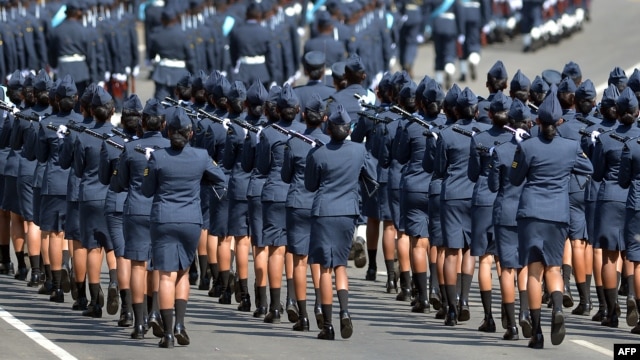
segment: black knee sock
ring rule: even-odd
[[[96,304],[97,304],[98,297],[100,293],[101,289],[100,284],[98,283],[92,284],[94,283],[90,283],[89,286],[89,291],[91,298],[91,303],[95,305]]]
[[[404,289],[410,289],[411,287],[411,276],[409,271],[402,271],[400,274],[400,279],[401,287]]]
[[[210,262],[209,267],[211,273],[211,277],[214,282],[218,280],[219,276],[219,268],[217,263],[211,263]]]
[[[604,287],[602,286],[596,286],[596,293],[598,300],[599,310],[606,310],[607,308],[606,304],[606,300],[604,292]]]
[[[270,299],[270,308],[268,308],[272,311],[279,308],[280,306],[281,288],[274,288],[270,287],[269,289]]]
[[[337,295],[339,302],[341,312],[342,311],[348,311],[348,290],[344,289],[340,289],[342,290],[337,290]]]
[[[526,290],[522,291],[519,291],[520,313],[521,312],[529,311],[529,306],[528,291]]]
[[[332,323],[332,304],[321,304],[322,312],[324,320],[324,326],[331,325]]]
[[[143,297],[142,308],[142,313],[144,317],[142,319],[143,323],[145,318],[146,319],[149,313],[148,302],[148,296],[144,295]]]
[[[570,280],[572,269],[571,265],[563,264],[562,267],[562,274],[564,285],[567,286],[570,284]]]
[[[181,299],[176,299],[175,302],[175,309],[176,323],[182,324],[184,325],[185,316],[186,314],[187,304],[187,300]]]
[[[18,267],[21,268],[26,268],[26,265],[24,257],[24,251],[19,251],[21,252],[15,252],[16,257],[18,262]]]
[[[35,255],[37,256],[29,256],[30,263],[31,265],[32,273],[40,273],[40,255]]]
[[[582,304],[586,305],[588,302],[586,298],[586,283],[577,283],[576,286],[578,290],[580,302],[580,304]]]
[[[287,298],[295,301],[296,299],[294,286],[294,282],[293,278],[289,279],[286,279],[287,287]]]
[[[228,270],[224,270],[219,272],[219,283],[220,283],[222,287],[222,291],[223,291],[227,290],[229,281],[229,277],[230,271]]]
[[[161,309],[160,312],[161,317],[163,322],[165,334],[169,334],[173,333],[173,309]]]
[[[51,282],[53,281],[53,277],[51,267],[50,265],[44,265],[45,273],[46,280]]]
[[[249,295],[248,288],[248,279],[239,279],[239,285],[235,285],[238,286],[240,286],[241,291],[241,295],[244,296]]]
[[[319,288],[314,288],[315,299],[315,303],[316,305],[321,303],[321,299],[320,290]]]
[[[149,295],[146,295],[144,301],[146,308],[147,313],[151,313],[154,309],[153,310],[153,305],[154,301],[153,300],[153,296]]]
[[[70,259],[70,254],[69,250],[63,250],[62,253],[62,264],[63,268],[64,266],[69,267]]]
[[[628,293],[628,298],[635,299],[635,292],[634,279],[634,275],[629,275],[628,277],[627,275]]]
[[[456,288],[456,300],[459,296],[460,297],[462,286],[462,275],[461,273],[457,273]]]
[[[447,303],[448,305],[448,298],[445,285],[439,285],[440,292],[441,296],[442,307],[444,308]]]
[[[144,310],[145,306],[142,302],[138,304],[132,304],[132,307],[134,316],[134,320],[135,326],[140,326],[144,324],[145,317]]]
[[[395,278],[394,261],[395,260],[385,260],[385,265],[388,276],[388,278],[392,280]]]
[[[367,249],[368,258],[369,264],[368,268],[373,269],[377,269],[376,256],[377,258],[377,249],[372,249],[374,250]]]
[[[265,286],[258,286],[257,289],[258,299],[256,299],[256,306],[265,307],[265,309],[268,305],[267,291],[267,287]]]
[[[541,309],[531,309],[530,311],[531,315],[531,319],[533,331],[536,334],[542,333],[541,326]]]
[[[429,291],[431,291],[434,289],[438,289],[438,283],[437,264],[433,263],[429,265]]]
[[[203,280],[206,278],[207,271],[208,257],[207,255],[198,255],[198,260],[200,271],[200,279]]]
[[[586,278],[585,297],[587,301],[587,303],[591,303],[591,289],[592,279],[592,275],[588,274],[587,273]]]
[[[308,316],[306,306],[306,300],[297,300],[297,303],[300,317],[304,317],[306,318]]]
[[[425,301],[428,299],[427,282],[427,276],[426,272],[422,272],[420,273],[415,273],[415,281],[418,292],[419,300],[421,301]]]
[[[554,311],[562,311],[563,305],[563,295],[562,291],[554,291],[550,293],[553,304],[553,307]]]
[[[39,269],[41,273],[44,272],[44,259],[41,253],[38,257],[39,265]]]
[[[515,304],[513,303],[504,303],[503,306],[504,306],[505,314],[507,321],[508,327],[512,327],[516,326],[515,317]]]
[[[52,280],[53,288],[56,289],[56,290],[61,288],[62,270],[54,270],[56,271],[52,271]]]
[[[82,298],[86,299],[87,298],[86,289],[86,283],[84,280],[81,282],[76,282],[76,287],[78,291],[78,299]]]
[[[468,302],[469,295],[472,281],[473,277],[473,275],[469,274],[464,274],[463,272],[461,279],[462,279],[461,284],[461,292],[460,299]]]
[[[617,288],[613,288],[615,289],[604,289],[604,292],[609,316],[610,316],[616,312],[615,309],[617,302]]]
[[[10,245],[0,245],[0,263],[5,264],[9,263],[10,261]]]
[[[151,304],[152,311],[159,311],[159,305],[158,296],[158,292],[156,291],[155,290],[152,294],[152,306]]]
[[[492,314],[491,308],[492,304],[492,291],[490,290],[488,291],[480,291],[481,299],[485,315],[486,316],[491,316]]]
[[[123,311],[131,312],[132,310],[132,296],[131,289],[123,289],[118,293],[120,293],[120,297],[122,306]]]
[[[110,283],[117,283],[117,271],[116,269],[112,269],[110,270],[109,271],[109,279]]]
[[[445,287],[448,304],[450,308],[455,309],[457,305],[456,286],[454,285],[445,285]]]

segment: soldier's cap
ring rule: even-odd
[[[21,71],[17,70],[12,73],[12,74],[7,84],[8,88],[14,90],[18,89],[24,86],[25,78]]]
[[[143,108],[142,104],[139,98],[136,94],[130,94],[129,97],[124,100],[123,105],[123,110],[127,110],[139,112],[142,112]]]
[[[432,102],[442,102],[445,98],[445,94],[440,84],[436,80],[431,79],[425,86],[424,90],[422,94],[425,100]]]
[[[172,3],[168,3],[163,9],[161,15],[161,19],[167,21],[168,21],[172,20],[176,18],[179,12],[177,8],[171,4],[174,4]]]
[[[206,73],[202,70],[199,70],[197,74],[194,76],[192,76],[192,90],[195,91],[205,89],[205,83],[208,77]]]
[[[190,0],[189,2],[189,6],[192,8],[196,8],[200,6],[203,2],[203,0]]]
[[[274,2],[273,2],[269,0],[263,0],[258,4],[260,4],[261,12],[262,10],[263,14],[268,12],[272,10],[274,6]]]
[[[247,97],[247,102],[251,105],[262,105],[268,98],[268,93],[261,81],[258,79],[256,79],[247,90],[246,99]]]
[[[416,92],[417,86],[414,81],[409,81],[411,82],[406,83],[401,89],[399,93],[400,98],[406,99],[410,98],[414,98],[416,96]]]
[[[190,119],[184,110],[184,109],[177,107],[169,117],[167,124],[168,129],[175,130],[179,130],[184,129],[189,127],[193,124]]]
[[[226,93],[227,95],[230,91],[231,85],[227,79],[227,78],[221,75],[215,85],[213,89],[213,95],[217,98],[226,97]]]
[[[277,104],[278,100],[279,100],[282,89],[280,86],[274,85],[270,89],[269,88],[267,101],[272,103]]]
[[[488,75],[496,79],[504,79],[508,78],[508,75],[505,67],[502,61],[498,60],[490,69],[488,72]]]
[[[529,120],[531,117],[531,113],[528,106],[518,99],[516,97],[512,102],[510,109],[509,107],[508,117],[512,120],[516,122],[523,122]]]
[[[555,124],[562,116],[562,109],[557,97],[557,88],[555,84],[552,84],[549,92],[543,101],[540,105],[538,109],[538,118],[542,124]]]
[[[35,90],[40,91],[46,91],[50,90],[53,85],[53,82],[47,73],[47,72],[42,69],[38,73],[35,78],[33,86]]]
[[[391,82],[392,74],[389,72],[385,72],[382,77],[379,83],[378,84],[378,91],[382,91],[380,92],[385,93],[390,89],[391,85]]]
[[[473,92],[472,90],[467,87],[465,87],[465,89],[461,92],[457,98],[456,102],[457,106],[462,107],[467,107],[475,105],[477,105],[478,102],[477,97]]]
[[[161,103],[161,102],[154,98],[152,98],[148,100],[147,101],[142,112],[147,115],[152,116],[158,116],[165,115],[165,111],[164,107]]]
[[[608,108],[616,106],[616,101],[620,94],[618,89],[615,85],[611,84],[608,88],[604,90],[602,100],[601,98],[600,106],[603,107]]]
[[[320,51],[310,51],[305,53],[303,57],[303,62],[306,68],[315,69],[323,67],[325,64],[326,58],[324,53]]]
[[[424,90],[426,86],[426,84],[432,79],[427,75],[425,75],[418,84],[416,90],[416,95],[417,99],[423,97]]]
[[[609,84],[622,85],[627,84],[628,80],[628,79],[624,70],[617,66],[610,72],[608,80],[608,86]]]
[[[52,84],[49,90],[49,97],[50,99],[54,99],[56,95],[57,89],[61,82],[61,79],[57,79],[56,81],[52,82]]]
[[[90,103],[93,96],[93,95],[98,87],[96,83],[90,83],[85,89],[82,95],[81,96],[81,101],[84,103]],[[62,81],[59,86],[59,87],[62,86]]]
[[[349,115],[345,109],[344,108],[340,103],[330,115],[329,117],[329,121],[337,125],[346,125],[351,123],[351,119]]]
[[[68,73],[63,78],[58,86],[57,85],[56,94],[59,98],[70,97],[77,95],[77,88],[74,81]],[[85,91],[85,95],[89,91],[91,91],[90,95],[92,99],[96,86],[95,83],[92,89],[90,84]]]
[[[113,100],[112,96],[102,87],[97,87],[97,88],[92,98],[91,105],[94,106],[102,106],[108,103]]]
[[[329,24],[332,24],[333,20],[329,12],[321,10],[316,13],[316,20],[318,24],[319,27],[323,27]]]
[[[350,7],[348,3],[340,3],[338,7],[339,10],[346,20],[351,18],[353,13],[353,9]]]
[[[215,91],[215,87],[219,80],[221,76],[222,76],[218,70],[216,70],[211,73],[211,75],[205,80],[204,85],[205,91],[209,94],[213,95]]]
[[[243,82],[241,81],[234,81],[231,85],[228,92],[224,95],[231,101],[245,101],[247,97],[247,91]]]
[[[513,77],[510,83],[510,90],[515,91],[529,91],[531,87],[531,81],[524,73],[523,74],[519,68]]]
[[[339,0],[327,0],[325,4],[326,8],[330,10],[338,8],[341,4],[341,1]]]
[[[183,87],[188,88],[192,87],[193,83],[193,81],[192,77],[190,73],[186,73],[185,75],[180,78],[177,84],[179,86]]]
[[[455,106],[457,103],[457,99],[461,92],[461,90],[459,86],[458,86],[455,82],[450,89],[447,92],[445,96],[444,103],[448,106]]]
[[[627,85],[629,87],[635,92],[639,92],[640,90],[640,71],[636,68],[631,75],[628,80]]]
[[[552,69],[547,69],[549,70],[544,70],[541,75],[542,78],[549,86],[553,84],[557,86],[559,85],[563,78],[562,74],[561,73],[557,71]]]
[[[631,110],[638,108],[638,101],[633,91],[629,88],[625,88],[617,99],[616,102],[616,108],[619,115]]]
[[[23,86],[26,87],[33,87],[35,79],[35,77],[33,73],[29,71],[26,75],[24,81]]]
[[[326,108],[326,104],[320,96],[319,94],[315,93],[314,93],[311,98],[305,105],[305,111],[312,111],[318,113],[323,112]]]
[[[547,93],[549,90],[549,86],[547,82],[543,80],[540,76],[536,76],[532,82],[530,91],[532,91],[538,93]]]
[[[584,81],[578,87],[575,92],[575,98],[578,100],[587,100],[594,99],[597,95],[595,87],[590,79],[588,79]]]
[[[364,71],[364,67],[361,61],[361,57],[356,54],[351,54],[347,59],[345,63],[345,71],[356,72]]]
[[[563,79],[560,83],[557,88],[558,93],[575,93],[577,89],[576,85],[572,79],[567,77]]]
[[[392,80],[391,80],[394,85],[399,85],[402,87],[406,84],[413,81],[412,80],[407,71],[402,70],[404,71],[398,72],[397,72],[393,75]]]
[[[342,62],[337,62],[333,64],[332,63],[331,69],[332,73],[332,77],[340,79],[344,78],[345,74],[345,69],[346,63],[341,61]]]
[[[69,10],[84,10],[86,7],[85,3],[83,1],[79,0],[68,0],[66,3],[66,9]]]
[[[281,90],[280,97],[277,102],[277,107],[281,109],[295,107],[299,105],[299,100],[295,93],[289,84],[285,84]]]
[[[494,96],[488,108],[492,113],[509,110],[512,104],[511,98],[505,95],[502,91],[498,91]]]
[[[563,69],[561,74],[562,78],[569,77],[573,78],[576,77],[581,77],[582,75],[580,67],[577,63],[571,61],[565,65]]]

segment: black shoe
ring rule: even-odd
[[[453,326],[457,325],[457,314],[455,310],[455,309],[450,307],[450,308],[446,315],[444,323],[447,326]]]
[[[82,316],[96,318],[101,318],[102,316],[102,308],[100,305],[96,304],[90,304],[86,310],[82,312]]]
[[[230,271],[229,274],[228,283],[228,287],[226,291],[229,295],[230,300],[233,293],[234,295],[236,291],[236,287],[239,287],[239,284],[236,283],[235,275],[233,271]]]
[[[50,296],[49,301],[59,303],[64,303],[64,294],[62,290],[63,289],[57,289],[53,291]]]
[[[588,304],[579,303],[576,308],[573,309],[571,313],[574,315],[587,316],[588,316],[590,312]]]
[[[88,299],[85,297],[79,297],[74,303],[72,306],[72,310],[77,311],[84,311],[88,309]]]
[[[164,329],[163,322],[161,316],[158,311],[152,311],[148,316],[147,320],[149,326],[152,330],[153,335],[156,337],[160,338],[164,336]]]
[[[551,336],[551,341],[552,345],[558,345],[562,343],[566,335],[566,331],[564,322],[564,315],[562,311],[555,311],[552,313]]]
[[[53,290],[53,285],[51,281],[49,280],[48,280],[43,283],[42,284],[38,290],[38,294],[41,294],[50,295],[54,289]]]
[[[388,279],[386,283],[386,291],[387,293],[391,293],[393,292],[398,293],[398,289],[397,284],[394,279]]]
[[[615,314],[611,314],[606,317],[601,321],[601,325],[613,328],[617,328],[619,325],[619,320],[618,315],[614,313]]]
[[[520,312],[519,318],[519,322],[520,326],[522,329],[523,336],[526,338],[530,338],[532,335],[533,330],[529,311],[524,311],[526,312]]]
[[[636,307],[635,299],[627,297],[627,309],[626,322],[628,326],[632,327],[638,324],[638,310]]]
[[[365,280],[370,281],[375,281],[376,279],[377,273],[377,269],[373,268],[368,268],[366,273]]]
[[[165,334],[162,338],[159,343],[159,347],[162,348],[173,348],[174,346],[175,339],[173,334]]]
[[[411,312],[416,313],[428,313],[430,312],[430,308],[429,303],[425,300],[417,300],[415,304],[411,309]]]
[[[636,326],[632,328],[630,332],[633,334],[640,334],[640,324],[637,324]]]
[[[563,297],[563,307],[565,308],[569,308],[574,306],[574,302],[571,294],[569,286],[566,286],[564,290]]]
[[[518,330],[516,326],[512,326],[514,327],[507,327],[506,331],[503,336],[503,339],[506,340],[519,340]]]
[[[439,289],[436,287],[432,287],[429,297],[429,304],[436,310],[440,310],[441,307],[443,307],[442,304],[441,295]]]
[[[251,305],[250,296],[248,295],[244,295],[241,300],[240,303],[237,308],[240,311],[246,312],[250,312],[251,310]]]
[[[354,265],[358,268],[362,268],[366,265],[367,261],[366,253],[365,248],[365,241],[362,237],[357,237],[353,242],[352,246],[354,249]]]
[[[210,282],[211,284],[210,278],[206,277],[202,278],[201,277],[198,286],[198,290],[209,290],[210,288]]]
[[[109,315],[113,315],[117,314],[119,306],[118,288],[118,284],[115,282],[111,282],[108,287],[107,302],[107,312]]]
[[[174,327],[174,336],[177,341],[179,345],[186,346],[190,344],[190,339],[183,324],[177,323]]]
[[[598,322],[602,322],[603,319],[607,317],[607,311],[604,309],[599,309],[594,315],[591,320],[594,321]]]
[[[104,294],[101,288],[98,294],[97,303],[101,308],[104,307]],[[117,308],[116,311],[117,313]]]
[[[220,283],[216,281],[216,282],[213,283],[213,285],[209,291],[208,294],[209,297],[215,297],[219,298],[222,294],[222,287]]]
[[[299,315],[299,310],[296,303],[293,299],[289,298],[286,302],[286,310],[288,317],[288,319],[290,323],[294,323],[298,321]]]
[[[543,349],[544,347],[544,338],[542,333],[535,333],[530,339],[529,344],[528,342],[528,347],[534,349]]]
[[[435,319],[445,319],[447,312],[445,306],[442,306],[437,312],[435,316]]]
[[[133,325],[133,313],[129,312],[122,308],[120,317],[118,321],[118,326],[121,327],[129,327]]]
[[[27,277],[28,273],[28,269],[25,267],[19,267],[17,272],[15,273],[14,278],[17,280],[25,281]]]
[[[279,309],[273,309],[275,310],[271,310],[265,315],[264,320],[265,323],[272,323],[277,324],[281,322],[281,314]]]
[[[146,335],[148,332],[150,328],[150,326],[148,320],[148,314],[144,316],[143,323],[142,327],[143,325],[144,334]]]
[[[139,325],[134,327],[132,333],[131,331],[130,337],[133,339],[144,339],[145,332],[144,327],[143,325]]]
[[[0,263],[0,275],[6,275],[13,276],[14,274],[14,267],[12,263]]]
[[[347,339],[351,337],[353,333],[353,327],[350,315],[349,315],[348,311],[344,310],[343,310],[341,311],[340,312],[340,330],[341,336],[343,339]]]
[[[396,300],[399,301],[410,301],[411,299],[411,289],[409,288],[402,288],[396,297]]]
[[[459,307],[460,309],[458,319],[460,321],[466,321],[470,320],[470,312],[468,302],[467,300],[461,300],[459,303]]]
[[[324,316],[321,309],[321,305],[320,304],[316,304],[314,307],[314,313],[318,329],[322,330],[324,325]]]
[[[219,298],[219,303],[222,304],[231,304],[231,292],[227,290],[223,291],[222,295]]]
[[[309,319],[306,317],[299,317],[295,324],[294,324],[292,329],[295,331],[300,331],[302,332],[309,331]]]
[[[327,324],[329,325],[324,326],[320,333],[319,333],[317,337],[318,339],[329,340],[334,340],[335,338],[335,332],[333,327],[331,324]]]
[[[27,285],[29,287],[37,287],[40,285],[41,281],[41,273],[32,271],[31,274],[30,280]]]
[[[267,312],[266,307],[257,307],[255,311],[253,313],[253,317],[256,318],[263,318],[266,316]]]
[[[496,332],[496,325],[494,320],[492,316],[490,314],[489,316],[485,315],[485,317],[482,322],[478,329],[478,331],[490,333],[492,333]]]
[[[629,292],[629,285],[627,281],[620,281],[620,286],[618,290],[618,295],[621,296],[628,296]]]
[[[466,74],[461,74],[458,80],[458,82],[466,82]]]
[[[71,290],[71,285],[69,273],[69,269],[64,266],[63,266],[61,270],[62,272],[61,282],[60,284],[62,289],[64,293],[69,293]]]

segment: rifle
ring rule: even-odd
[[[460,126],[454,125],[452,126],[452,130],[466,136],[471,137],[475,136],[476,133],[481,132],[478,128],[474,127],[473,126],[472,131],[467,130],[459,127]]]
[[[388,117],[381,118],[375,115],[362,111],[359,112],[357,112],[358,115],[366,118],[372,121],[376,124],[381,123],[388,124],[394,121],[395,120]]]
[[[365,98],[361,95],[356,93],[355,95],[354,93],[354,97],[359,100],[361,106],[367,109],[372,110],[376,112],[381,112],[385,110],[385,108],[381,106],[378,106],[367,103]]]
[[[580,135],[588,137],[591,137],[593,132],[591,132],[585,131],[587,130],[583,128],[578,131]],[[604,129],[600,128],[599,129],[595,131],[598,131],[600,133],[604,133],[605,131]]]
[[[65,136],[70,134],[70,130],[81,133],[83,132],[87,134],[102,140],[105,140],[111,137],[110,135],[105,133],[101,134],[76,123],[72,121],[65,125],[67,129],[64,133]],[[57,132],[59,130],[59,126],[56,126],[49,122],[46,127],[52,130]]]
[[[325,145],[322,141],[321,141],[317,139],[313,139],[306,136],[296,131],[286,129],[276,124],[271,124],[272,127],[279,132],[283,134],[291,137],[295,137],[312,146],[312,147]]]
[[[15,118],[27,121],[32,121],[39,122],[41,118],[39,115],[35,114],[28,115],[21,112],[19,112],[13,114]]]
[[[119,128],[115,128],[115,127],[111,129],[111,132],[117,136],[121,137],[124,141],[125,142],[129,142],[129,141],[137,139],[137,137],[133,137],[125,133],[121,130]]]
[[[137,145],[134,147],[134,151],[141,153],[146,155],[146,149],[149,147],[144,147],[141,145]],[[150,148],[154,150],[154,151],[161,148],[160,147],[156,145]]]
[[[237,119],[232,119],[231,121],[235,124],[250,132],[257,133],[261,130],[261,127],[258,127],[254,126],[247,122],[243,120]]]
[[[504,129],[508,131],[514,135],[516,134],[516,129],[509,127],[511,126],[504,125],[503,128]],[[526,132],[521,135],[523,139],[526,139],[531,137],[532,136],[528,133]]]
[[[112,146],[121,151],[124,151],[125,147],[125,146],[120,144],[116,142],[111,139],[104,140],[107,144]]]
[[[184,109],[188,116],[195,118],[199,118],[201,117],[206,118],[218,123],[223,124],[225,123],[224,119],[218,117],[208,113],[201,109],[194,110],[184,106],[178,101],[174,99],[166,96],[162,104],[169,104],[169,106],[174,106]]]
[[[596,123],[589,120],[585,118],[581,115],[577,116],[574,118],[579,121],[588,126],[591,126],[596,124]]]
[[[16,108],[15,105],[10,105],[10,104],[5,102],[5,101],[0,100],[0,110],[2,110],[6,111],[10,113],[13,113]]]
[[[623,143],[629,140],[630,139],[628,136],[624,136],[624,137],[616,133],[610,133],[609,136],[614,139],[618,141]]]
[[[428,130],[432,129],[434,126],[414,115],[399,107],[395,105],[393,105],[390,110],[395,113],[401,115],[411,122],[413,122],[427,129]]]

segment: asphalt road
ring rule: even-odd
[[[313,359],[380,359],[426,357],[436,359],[508,359],[531,360],[543,357],[554,359],[612,359],[614,343],[640,343],[640,337],[631,334],[624,320],[625,308],[623,303],[623,316],[619,329],[604,328],[590,321],[590,317],[567,316],[567,337],[561,346],[550,345],[549,328],[550,312],[543,308],[543,328],[547,341],[546,350],[536,351],[526,348],[527,340],[508,342],[502,340],[502,328],[495,334],[480,333],[476,330],[483,318],[477,282],[472,285],[471,320],[453,328],[445,326],[431,314],[411,314],[409,304],[395,301],[395,294],[384,293],[385,275],[379,273],[377,282],[364,281],[365,269],[350,268],[350,307],[355,330],[352,339],[329,342],[316,340],[317,330],[312,322],[312,331],[308,333],[294,333],[284,317],[282,324],[269,325],[235,310],[236,305],[220,305],[206,294],[193,288],[187,312],[186,326],[191,338],[191,346],[167,350],[157,348],[157,340],[150,333],[147,339],[140,341],[129,340],[129,330],[116,327],[117,317],[105,314],[102,319],[84,318],[70,310],[72,301],[69,295],[65,304],[53,304],[23,283],[7,277],[0,277],[0,359],[45,359],[50,358],[77,359],[196,359],[219,358],[263,359],[284,358]],[[637,50],[640,46],[640,37],[634,36],[634,25],[640,15],[640,0],[608,0],[593,2],[592,21],[585,26],[584,30],[559,44],[546,47],[532,54],[522,54],[520,39],[492,46],[483,50],[479,73],[484,74],[498,58],[505,63],[510,76],[520,69],[531,79],[545,69],[561,70],[564,64],[572,60],[581,65],[584,79],[590,78],[596,86],[606,83],[609,71],[615,66],[631,69],[639,62]],[[434,54],[431,45],[421,47],[414,74],[432,74]],[[144,79],[144,73],[137,82],[137,88],[143,101],[152,96],[153,84]],[[487,94],[481,74],[477,81],[464,84],[480,95]],[[500,302],[497,280],[494,275],[493,311],[498,319]],[[310,290],[308,311],[312,311],[313,294]],[[378,269],[384,269],[383,261],[379,250]],[[106,289],[108,279],[105,274],[102,285]],[[338,324],[335,303],[334,324]]]

